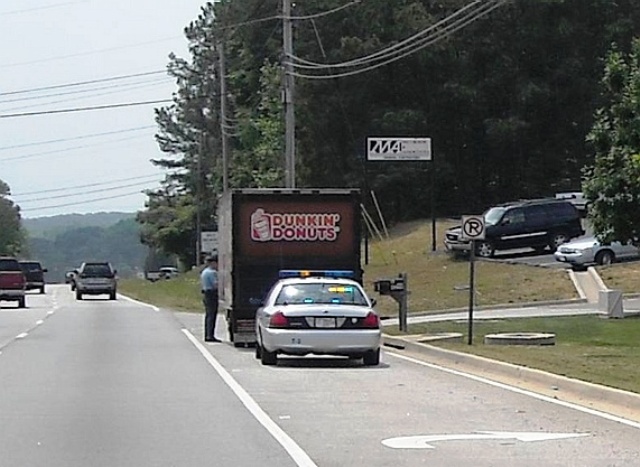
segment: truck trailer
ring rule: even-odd
[[[353,270],[355,279],[362,284],[361,251],[360,192],[356,189],[234,189],[223,194],[218,205],[218,225],[219,311],[226,314],[229,336],[235,346],[250,345],[256,343],[255,328],[255,318],[256,312],[266,294],[278,279],[280,270]]]

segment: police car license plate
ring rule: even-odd
[[[323,317],[317,317],[319,318],[315,318],[315,327],[318,328],[334,328],[336,327],[336,323],[335,318]]]

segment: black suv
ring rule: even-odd
[[[38,289],[41,294],[45,294],[45,284],[44,273],[48,271],[40,265],[42,264],[37,261],[20,261],[20,266],[26,278],[26,290]]]
[[[547,247],[554,253],[558,246],[574,238],[584,234],[579,211],[570,202],[552,199],[522,201],[495,206],[489,209],[484,213],[485,225],[485,239],[476,241],[476,255],[483,257],[492,257],[496,250],[504,250],[524,248],[532,248],[542,253]],[[461,227],[455,227],[448,230],[445,234],[445,247],[451,253],[469,252],[471,242],[460,240]]]

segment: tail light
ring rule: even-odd
[[[289,327],[289,319],[281,311],[277,311],[270,317],[269,326],[271,328],[285,328]]]
[[[365,318],[363,319],[361,323],[362,327],[366,328],[377,329],[380,327],[380,321],[378,316],[373,312],[369,312]]]

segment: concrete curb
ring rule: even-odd
[[[631,420],[640,421],[640,394],[574,379],[526,367],[498,361],[478,356],[440,348],[412,340],[420,337],[406,338],[383,334],[383,345],[399,353],[405,352],[420,355],[428,362],[448,368],[454,369],[525,389],[557,399],[613,414]]]
[[[579,280],[577,278],[573,269],[569,269],[568,272],[569,276],[573,283],[576,290],[579,295],[580,299],[582,299],[586,301],[588,301],[587,295]]]
[[[575,299],[552,300],[533,302],[512,303],[480,306],[474,306],[474,311],[495,310],[508,309],[531,308],[547,306],[562,305],[567,305],[584,303],[588,303],[587,298],[573,298]],[[409,313],[408,318],[411,318],[452,313],[464,312],[468,311],[468,307],[458,307],[460,308],[455,308],[417,312],[413,313]],[[393,320],[397,320],[398,316],[383,316],[381,319],[381,326],[393,325],[397,325],[397,323],[389,324],[385,324],[385,321]]]
[[[596,269],[592,266],[591,266],[587,268],[587,272],[588,272],[592,279],[598,286],[599,290],[609,290],[609,289],[601,278]]]

